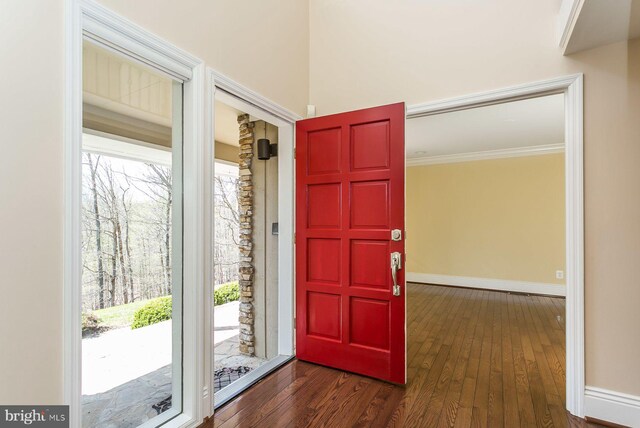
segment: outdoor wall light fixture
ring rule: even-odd
[[[258,160],[269,160],[273,155],[273,157],[277,156],[277,144],[271,144],[269,139],[267,139],[267,124],[265,121],[265,133],[264,138],[258,140],[257,143]]]

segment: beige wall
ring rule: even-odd
[[[62,136],[63,70],[63,18],[62,1],[31,1],[14,0],[0,2],[0,25],[3,41],[0,46],[3,69],[0,85],[0,132],[3,154],[0,158],[0,196],[2,200],[0,212],[0,341],[0,402],[10,404],[39,403],[53,404],[62,402],[63,386],[62,368],[63,356],[62,340],[63,204]]]
[[[556,46],[555,21],[560,2],[556,0],[524,1],[499,0],[479,1],[412,1],[356,0],[341,2],[333,0],[310,0],[310,104],[315,104],[319,115],[398,101],[425,102],[580,72],[585,73],[585,241],[586,381],[589,385],[640,395],[640,335],[637,330],[640,320],[640,288],[638,281],[640,274],[640,137],[640,40],[619,43],[564,57]]]
[[[564,154],[548,155],[408,167],[406,175],[406,242],[407,272],[561,284],[565,281],[556,279],[555,270],[565,270]]]
[[[0,404],[53,403],[63,402],[63,304],[63,179],[64,21],[63,0],[2,0],[0,4],[0,26],[3,40],[0,44],[3,72],[0,81],[0,133],[3,144],[3,155],[0,159],[0,195],[2,202],[0,213],[0,269],[2,276],[0,283]],[[208,1],[104,0],[104,4],[203,60],[210,66],[296,112],[302,113],[308,97],[308,8],[306,1],[292,0],[245,1],[217,0]]]
[[[254,320],[255,342],[255,350],[258,357],[270,359],[278,355],[278,245],[278,236],[272,234],[272,223],[278,222],[278,157],[273,157],[268,160],[258,160],[256,147],[252,163],[252,175],[254,190],[253,224],[254,294],[254,304],[255,316]],[[278,144],[278,127],[267,123],[266,136],[272,144]],[[265,122],[261,120],[254,122],[254,141],[264,137]]]

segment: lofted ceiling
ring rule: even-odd
[[[410,119],[406,121],[406,150],[408,159],[428,158],[491,151],[526,148],[536,146],[546,146],[564,144],[564,103],[563,94],[547,96],[441,114]]]

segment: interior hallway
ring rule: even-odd
[[[598,426],[570,416],[564,409],[565,383],[564,361],[565,357],[564,298],[517,295],[499,292],[408,283],[408,384],[404,387],[299,361],[293,361],[217,411],[213,423],[215,427],[254,426],[282,427],[286,426],[373,427],[498,426],[591,427]]]

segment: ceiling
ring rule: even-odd
[[[239,146],[239,127],[237,118],[244,113],[219,101],[215,101],[215,140],[222,143],[235,146]]]
[[[613,1],[603,0],[579,2],[575,0],[563,0],[561,11],[566,8],[575,14],[568,13],[563,30],[568,32],[566,38],[561,39],[561,45],[564,49],[564,54],[566,55],[625,40],[631,40],[640,36],[640,0],[619,0]]]
[[[459,111],[409,119],[406,123],[406,152],[409,159],[426,158],[480,152],[562,144],[564,143],[564,104],[563,93],[543,97],[523,100]]]

